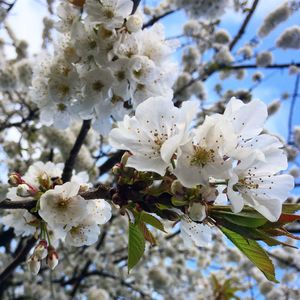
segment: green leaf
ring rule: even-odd
[[[171,201],[174,206],[183,206],[187,204],[187,201],[186,200],[174,197],[173,198],[172,196]]]
[[[278,282],[275,277],[275,273],[274,266],[271,260],[265,251],[256,241],[247,239],[240,235],[224,227],[220,227],[221,230],[227,237],[243,254],[247,256],[250,261],[261,270],[267,279],[274,282]]]
[[[300,204],[292,204],[288,203],[290,204],[283,204],[282,209],[282,213],[289,214],[291,214],[299,210],[300,210]]]
[[[156,240],[151,231],[149,230],[144,222],[140,222],[138,225],[140,229],[144,236],[145,240],[149,242],[152,245],[150,246],[155,246],[156,244]]]
[[[223,218],[228,221],[234,224],[246,227],[255,228],[257,228],[263,225],[267,222],[267,221],[268,220],[258,213],[254,212],[250,212],[244,213],[243,212],[239,213],[235,213],[223,211],[217,211],[212,214],[212,216],[216,215],[219,217]]]
[[[140,220],[152,226],[161,231],[166,232],[164,228],[164,226],[161,221],[152,215],[148,214],[144,212],[142,212],[140,218]]]
[[[145,250],[145,241],[143,233],[141,231],[137,225],[130,223],[129,224],[129,228],[128,249],[128,272],[137,264],[143,255]]]

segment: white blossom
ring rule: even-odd
[[[88,15],[88,20],[95,24],[102,24],[108,28],[117,28],[121,27],[123,23],[125,18],[129,16],[132,10],[133,2],[129,0],[101,0],[101,2],[96,0],[86,0],[85,8]]]
[[[265,37],[278,26],[278,25],[287,20],[291,13],[291,10],[289,5],[287,1],[281,5],[274,10],[269,13],[264,20],[262,25],[259,29],[258,33],[260,37]]]
[[[256,65],[259,67],[265,67],[271,65],[273,61],[273,56],[271,52],[265,51],[260,53],[259,53],[256,58]]]
[[[294,180],[292,176],[285,174],[276,175],[276,172],[281,171],[281,166],[273,165],[273,169],[269,170],[269,165],[250,156],[237,165],[234,169],[228,184],[228,197],[232,204],[234,212],[240,212],[245,204],[251,206],[272,222],[277,221],[281,213],[282,208],[282,204],[287,198],[294,185]]]
[[[128,159],[127,166],[136,168],[141,171],[152,171],[164,176],[167,167],[171,165],[172,156],[176,153],[177,149],[187,141],[188,137],[188,129],[197,109],[197,104],[193,102],[184,102],[180,109],[176,108],[171,99],[160,97],[153,97],[145,101],[137,107],[135,117],[131,117],[125,116],[124,121],[118,123],[118,128],[113,129],[110,134],[110,144],[117,149],[129,150],[133,155]]]
[[[40,204],[39,215],[48,223],[53,226],[60,226],[66,228],[68,228],[73,225],[77,225],[87,214],[87,210],[86,201],[78,194],[80,186],[78,183],[72,182],[68,182],[60,186],[55,186],[55,188],[46,192],[41,196],[40,200]]]
[[[300,49],[300,26],[294,26],[287,28],[279,37],[276,42],[277,47],[284,49]]]
[[[190,247],[195,244],[196,246],[201,247],[206,247],[210,245],[212,232],[211,228],[207,225],[193,222],[192,220],[187,217],[183,217],[180,223],[180,235],[183,240],[184,244],[188,247]]]
[[[192,187],[198,184],[205,184],[212,177],[219,179],[224,179],[228,178],[231,165],[230,160],[224,160],[224,157],[229,155],[235,148],[237,144],[237,138],[232,125],[229,121],[219,118],[214,118],[207,116],[203,124],[195,130],[193,139],[181,147],[182,154],[178,156],[176,167],[173,172],[185,187]]]

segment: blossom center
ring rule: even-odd
[[[93,88],[93,90],[98,91],[100,92],[104,86],[101,81],[97,81],[95,82],[94,82],[92,86]]]
[[[58,103],[60,104],[57,104],[57,110],[60,111],[65,111],[66,109],[66,105],[62,103]]]
[[[192,157],[191,156],[190,165],[193,166],[205,166],[207,163],[212,162],[214,161],[214,157],[215,157],[213,149],[206,149],[202,147],[198,146],[194,146],[194,153]]]
[[[68,206],[70,202],[70,198],[60,198],[58,202],[57,203],[57,208],[60,209],[66,209]]]
[[[241,187],[247,188],[250,189],[258,189],[259,185],[252,180],[250,179],[252,178],[245,178],[247,177],[239,179],[238,183],[236,184],[235,185],[236,188]]]
[[[69,93],[70,89],[68,85],[67,85],[62,84],[58,86],[58,90],[61,94],[63,97],[67,95]]]
[[[105,9],[104,12],[105,17],[109,19],[112,19],[115,15],[112,9]]]

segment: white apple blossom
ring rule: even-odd
[[[143,23],[143,19],[138,15],[134,14],[129,16],[126,21],[126,28],[127,28],[129,32],[136,32],[142,29]]]
[[[180,235],[184,242],[184,243],[187,247],[191,247],[194,243],[197,247],[207,247],[210,245],[212,236],[212,230],[209,225],[193,222],[189,217],[185,216],[181,219],[180,226]]]
[[[255,154],[241,161],[234,169],[228,183],[228,189],[227,194],[235,213],[240,212],[245,204],[251,206],[272,222],[277,221],[281,213],[283,203],[287,198],[294,185],[294,180],[292,176],[287,174],[282,174],[276,175],[276,173],[282,169],[282,164],[274,165],[271,169],[269,164],[256,159]]]
[[[99,227],[93,220],[85,219],[83,222],[71,227],[69,231],[67,233],[65,241],[67,245],[78,247],[85,245],[91,245],[97,241],[100,233],[100,229]]]
[[[128,150],[133,154],[128,160],[127,165],[141,171],[152,171],[164,176],[167,167],[171,165],[171,159],[179,147],[187,142],[189,136],[188,131],[191,122],[197,111],[197,104],[193,102],[184,102],[181,108],[176,108],[170,98],[157,97],[153,97],[148,99],[138,106],[134,117],[125,116],[124,121],[118,123],[118,128],[113,129],[110,133],[109,141],[112,146],[118,149]]]
[[[236,135],[238,136],[239,142],[245,141],[258,135],[263,129],[264,124],[267,118],[267,107],[262,101],[258,100],[253,100],[249,103],[245,104],[240,100],[233,97],[228,103],[224,112],[224,117],[228,120],[232,122],[234,129]]]
[[[21,209],[17,210],[8,210],[7,212],[8,214],[1,217],[0,219],[0,223],[1,223],[9,227],[15,228],[14,229],[14,231],[17,236],[29,236],[34,234],[37,230],[39,224],[39,220],[34,216],[24,209]]]
[[[73,224],[77,225],[87,214],[87,210],[86,201],[78,194],[80,187],[79,183],[72,182],[68,182],[60,186],[55,186],[55,188],[46,192],[41,196],[40,200],[40,204],[39,215],[48,223],[54,227],[59,226],[66,228],[70,228]]]
[[[203,124],[196,129],[195,128],[193,139],[181,147],[182,154],[178,155],[176,167],[173,172],[185,187],[192,187],[199,184],[206,184],[211,176],[217,179],[225,179],[229,178],[229,171],[231,167],[231,162],[228,158],[231,152],[233,152],[237,144],[237,139],[232,124],[228,121],[221,118],[214,118],[207,116]]]
[[[96,199],[92,200],[86,201],[87,215],[83,217],[79,223],[71,227],[68,231],[66,235],[65,241],[67,245],[79,247],[85,245],[91,245],[97,241],[100,233],[100,227],[97,225],[102,225],[108,222],[112,215],[111,210],[111,206],[103,199]]]
[[[38,106],[40,110],[40,121],[47,126],[53,125],[59,129],[66,129],[73,120],[84,119],[92,119],[94,128],[103,135],[107,134],[112,124],[112,120],[121,120],[131,107],[135,108],[141,102],[152,96],[170,96],[172,92],[172,86],[176,77],[176,65],[170,61],[171,54],[177,45],[174,41],[166,41],[163,27],[157,24],[142,30],[142,18],[140,12],[130,16],[133,5],[131,0],[110,0],[100,1],[90,0],[82,3],[86,17],[82,18],[78,15],[79,9],[68,3],[62,3],[58,6],[60,21],[55,25],[61,33],[60,41],[54,50],[54,57],[44,55],[34,71],[31,95],[33,100]]]
[[[117,28],[121,27],[125,19],[130,15],[133,6],[133,2],[129,0],[100,0],[102,1],[94,0],[87,0],[85,5],[88,16],[89,21],[95,24],[102,24],[108,28]]]

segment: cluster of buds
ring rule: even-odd
[[[38,191],[36,188],[29,184],[23,179],[22,178],[19,173],[12,173],[9,177],[8,183],[13,187],[17,187],[17,191],[16,192],[17,196],[22,197],[30,197],[30,196],[34,197],[38,192]]]
[[[38,274],[39,271],[41,266],[41,262],[46,258],[47,263],[48,267],[52,270],[57,266],[58,262],[58,255],[54,247],[50,245],[48,247],[48,244],[46,240],[40,240],[38,244],[35,248],[33,253],[29,258],[27,262],[28,264],[29,270],[34,274]]]

